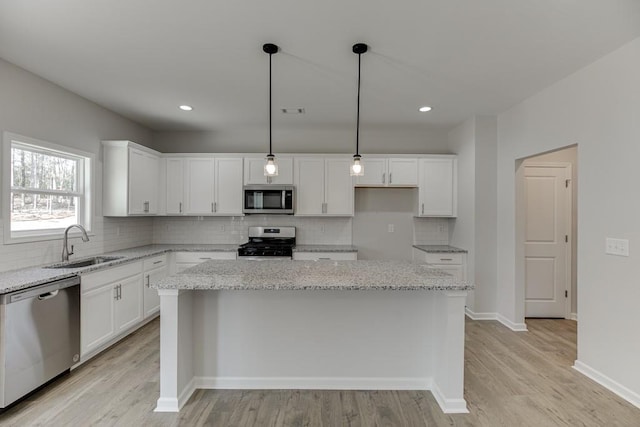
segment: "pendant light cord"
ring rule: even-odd
[[[269,156],[273,156],[272,149],[272,55],[273,54],[269,53]]]
[[[359,156],[359,127],[360,105],[360,96],[361,74],[361,55],[359,52],[358,57],[358,77],[357,100],[357,116],[356,139],[356,156]]]

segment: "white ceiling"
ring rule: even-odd
[[[354,42],[369,43],[370,51],[362,56],[362,125],[406,126],[417,129],[448,128],[475,114],[496,114],[640,35],[640,0],[325,0],[321,1],[287,0],[124,0],[1,0],[0,5],[0,57],[155,130],[196,130],[267,129],[268,55],[261,50],[264,42],[278,43],[282,51],[273,56],[274,107],[305,107],[305,116],[286,116],[274,111],[274,127],[309,128],[355,126],[357,57],[350,49]],[[183,102],[196,107],[190,114],[176,109]],[[426,104],[434,107],[432,113],[419,113],[416,108]]]

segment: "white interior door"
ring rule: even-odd
[[[525,282],[525,317],[545,317],[564,318],[567,314],[567,292],[569,288],[569,241],[571,196],[568,181],[571,176],[571,165],[562,164],[557,166],[549,165],[524,165],[523,207],[521,211],[524,215],[524,247],[525,260],[524,264]]]

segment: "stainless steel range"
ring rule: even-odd
[[[238,250],[238,258],[248,260],[274,260],[278,259],[282,260],[291,259],[296,240],[296,231],[295,227],[260,227],[254,226],[249,228],[249,242],[241,245]]]

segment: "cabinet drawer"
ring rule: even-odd
[[[293,257],[294,260],[315,260],[313,261],[322,260],[357,260],[357,252],[294,252]]]
[[[236,252],[176,252],[175,257],[176,263],[200,263],[205,262],[211,260],[236,260]]]
[[[144,260],[144,262],[143,267],[144,271],[149,271],[149,270],[165,266],[167,263],[167,258],[165,254],[157,256],[147,259]]]
[[[463,261],[462,254],[456,253],[426,253],[424,260],[429,264],[462,264]]]
[[[142,273],[142,262],[138,261],[120,266],[85,274],[81,274],[81,289],[83,293],[87,291],[101,286],[105,284],[111,283]]]

